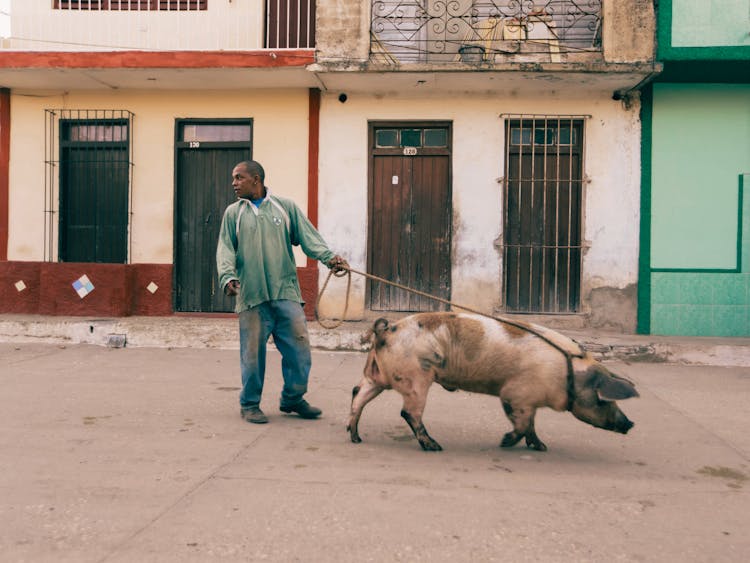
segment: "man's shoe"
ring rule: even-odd
[[[280,411],[287,413],[297,413],[301,418],[312,419],[319,417],[322,413],[321,409],[311,406],[304,399],[295,405],[291,406],[280,406]]]
[[[252,407],[241,410],[241,415],[243,419],[247,422],[258,424],[268,423],[268,418],[262,411],[259,407]]]

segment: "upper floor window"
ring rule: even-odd
[[[206,10],[207,6],[208,0],[54,0],[54,8],[62,10],[122,10],[159,11],[185,11]]]

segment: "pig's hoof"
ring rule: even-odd
[[[432,441],[428,441],[420,442],[421,447],[425,451],[442,451],[442,447],[436,442],[433,439]]]
[[[537,439],[538,440],[533,440],[531,441],[527,440],[527,448],[532,449],[539,451],[547,451],[547,447],[544,443]]]
[[[362,441],[357,431],[352,432],[351,427],[347,425],[347,430],[350,434],[350,438],[352,443],[358,443],[362,442]]]
[[[517,444],[521,437],[514,432],[509,432],[504,435],[499,447],[507,448],[512,447]]]

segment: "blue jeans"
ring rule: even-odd
[[[284,382],[280,403],[280,407],[289,407],[298,404],[306,392],[311,363],[310,344],[304,311],[300,303],[288,300],[276,300],[263,303],[239,314],[242,388],[240,395],[240,405],[243,410],[260,405],[264,381],[266,362],[266,347],[269,337],[273,336],[275,344],[282,356],[282,373]]]

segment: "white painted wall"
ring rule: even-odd
[[[133,137],[133,205],[131,263],[173,263],[174,131],[176,118],[254,118],[253,155],[266,169],[267,183],[278,194],[293,198],[304,211],[307,207],[308,90],[258,90],[247,92],[171,92],[157,93],[135,92],[109,93],[11,93],[10,206],[8,260],[39,261],[44,259],[45,109],[122,109],[134,112]],[[297,262],[305,264],[301,256]]]
[[[493,244],[502,232],[502,185],[497,181],[504,173],[504,135],[502,114],[590,115],[585,124],[585,171],[591,181],[585,188],[584,239],[592,246],[583,259],[583,295],[598,287],[624,288],[636,282],[638,269],[640,164],[640,124],[637,104],[629,111],[606,95],[593,99],[561,99],[551,96],[532,99],[500,98],[487,95],[470,95],[418,98],[390,93],[386,95],[350,94],[345,104],[338,101],[338,91],[323,94],[321,113],[320,164],[320,230],[331,246],[346,257],[354,269],[366,271],[367,247],[367,212],[368,120],[448,120],[453,122],[453,210],[452,301],[488,312],[502,305],[501,251]],[[341,312],[346,283],[339,281],[332,285],[320,311],[325,315]],[[363,314],[365,279],[355,275],[350,318]]]
[[[4,48],[15,50],[69,51],[150,49],[155,50],[232,50],[258,49],[263,48],[264,0],[214,0],[209,2],[206,11],[153,11],[54,9],[52,0],[6,0],[11,41],[3,44]]]

